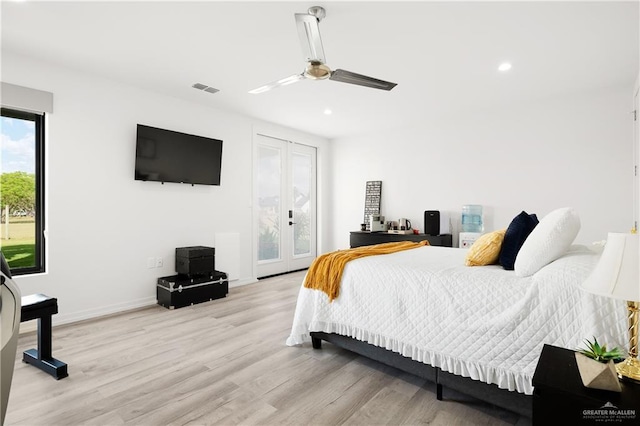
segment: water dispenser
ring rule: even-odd
[[[482,232],[483,228],[482,211],[483,209],[481,205],[464,205],[462,208],[462,232]]]

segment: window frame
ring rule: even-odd
[[[45,215],[45,163],[44,159],[45,147],[45,114],[23,111],[15,109],[2,107],[0,110],[0,116],[24,120],[33,121],[35,125],[35,260],[35,265],[31,267],[10,268],[12,275],[23,275],[41,273],[45,273],[45,239],[44,235],[45,227],[44,219]]]

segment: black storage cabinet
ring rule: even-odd
[[[208,275],[197,277],[191,277],[184,275],[176,275],[159,278],[157,282],[157,298],[158,304],[169,309],[179,308],[208,301],[225,297],[228,293],[228,278],[226,273],[218,271],[214,271]]]
[[[215,269],[215,248],[202,246],[193,246],[189,247],[182,247],[176,248],[176,273],[191,276],[206,275],[211,274]]]
[[[450,234],[433,235],[421,234],[393,234],[385,232],[353,231],[350,234],[350,247],[353,248],[370,245],[392,242],[408,241],[419,242],[425,240],[427,240],[431,246],[437,246],[452,247],[452,235]]]

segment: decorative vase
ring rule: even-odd
[[[599,362],[578,352],[575,352],[575,356],[579,372],[584,386],[590,388],[613,391],[617,392],[621,392],[621,388],[613,360],[606,363]]]

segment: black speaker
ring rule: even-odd
[[[436,210],[428,210],[424,212],[424,234],[435,236],[440,234],[440,212]]]

